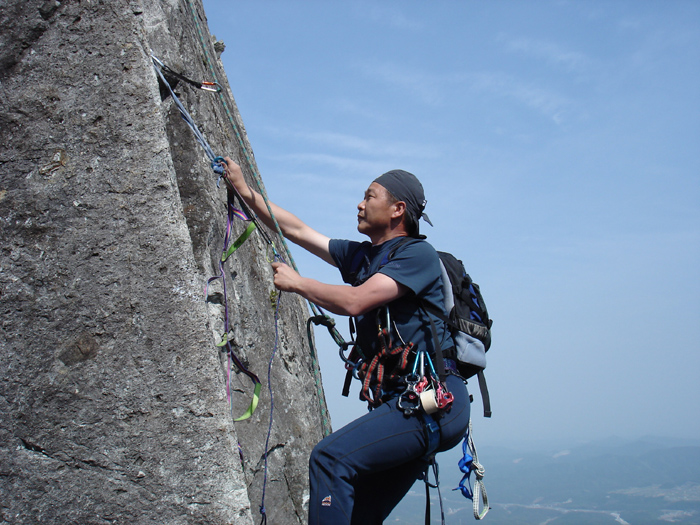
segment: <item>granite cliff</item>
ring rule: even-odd
[[[216,178],[200,145],[157,80],[151,55],[193,79],[218,81],[223,91],[213,94],[179,81],[175,90],[216,153],[239,158],[254,185],[255,160],[218,55],[224,46],[212,40],[200,0],[3,0],[0,4],[0,231],[0,413],[0,523],[257,523],[265,478],[265,447],[271,408],[269,386],[274,397],[273,425],[267,449],[266,509],[269,524],[305,523],[309,451],[330,427],[317,366],[306,339],[307,305],[293,294],[281,295],[277,343],[270,251],[262,236],[254,233],[227,261],[229,334],[234,352],[263,382],[259,407],[249,420],[232,422],[249,404],[254,385],[233,366],[231,376],[231,406],[227,398],[227,355],[216,346],[224,330],[223,288],[219,279],[204,294],[206,279],[217,274],[226,224],[226,190],[216,187]],[[239,220],[233,224],[235,238],[246,226]],[[269,362],[276,347],[269,384],[267,378]],[[277,247],[283,246],[279,237],[269,231]]]

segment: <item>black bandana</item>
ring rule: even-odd
[[[401,170],[391,170],[374,180],[388,191],[397,199],[406,203],[407,212],[412,216],[417,229],[418,229],[418,220],[422,217],[428,224],[432,225],[427,215],[423,212],[427,202],[425,199],[423,187],[418,179],[411,173]]]

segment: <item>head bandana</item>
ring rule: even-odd
[[[395,198],[406,203],[406,208],[409,214],[413,217],[416,228],[416,234],[418,234],[418,222],[421,217],[432,226],[432,224],[428,217],[423,211],[427,202],[425,199],[423,187],[418,179],[411,173],[401,170],[391,170],[377,178],[374,182],[378,183],[391,193]]]

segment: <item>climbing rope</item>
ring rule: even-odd
[[[224,246],[219,263],[220,274],[207,280],[207,288],[212,281],[222,278],[225,327],[224,340],[216,346],[226,346],[228,356],[227,379],[227,396],[233,420],[237,422],[251,417],[258,405],[262,384],[256,375],[248,370],[235,355],[228,338],[230,327],[228,308],[227,289],[224,267],[225,262],[247,239],[255,229],[259,230],[267,242],[272,248],[275,261],[284,261],[277,251],[272,241],[263,229],[259,228],[255,216],[249,209],[238,193],[234,190],[228,193],[227,212],[227,225],[224,240]],[[270,397],[270,414],[264,454],[264,475],[262,495],[260,509],[262,525],[267,524],[267,516],[264,502],[266,492],[268,468],[268,455],[269,443],[272,430],[274,407],[274,400],[272,388],[272,366],[279,342],[279,313],[281,293],[276,298],[275,317],[275,337],[274,344],[268,367],[268,389]],[[236,365],[241,371],[250,377],[254,384],[254,393],[250,405],[243,415],[237,418],[233,416],[231,389],[231,382],[232,362]],[[190,126],[212,162],[212,167],[220,176],[228,175],[223,159],[214,155],[205,138],[200,132],[189,114],[170,87],[164,76],[160,75],[163,81],[169,89],[185,122]],[[234,217],[250,222],[244,231],[233,243],[229,243]],[[237,198],[242,209],[235,208],[234,194]],[[242,446],[238,443],[239,454],[243,462]],[[158,63],[157,59],[153,56],[154,62]]]
[[[265,500],[268,469],[268,463],[269,443],[272,430],[274,407],[274,401],[271,377],[273,361],[278,347],[279,337],[279,315],[281,296],[281,292],[277,294],[275,310],[275,341],[269,362],[268,369],[268,388],[270,399],[270,411],[269,422],[264,451],[264,473],[262,493],[260,508],[261,520],[261,525],[267,524],[267,516],[265,506]]]
[[[276,231],[280,238],[283,250],[290,265],[298,272],[298,269],[270,205],[268,197],[254,163],[246,147],[245,143],[222,90],[218,92],[219,97],[233,131],[236,136],[239,147],[246,160],[247,166],[265,203]],[[324,437],[331,433],[330,419],[325,405],[320,375],[320,366],[310,341],[312,366],[318,396],[321,415],[323,433]],[[214,81],[219,84],[215,68],[209,52],[199,20],[198,14],[192,0],[187,0],[189,5],[200,41],[207,66]],[[343,342],[342,336],[332,323],[325,323],[332,337],[336,343]],[[316,305],[308,300],[309,307],[316,318],[330,318]]]
[[[222,279],[223,284],[225,329],[223,340],[218,346],[226,346],[228,356],[227,379],[227,395],[232,417],[231,375],[233,363],[254,382],[254,393],[250,405],[244,414],[233,421],[240,421],[251,417],[259,402],[261,383],[257,376],[246,368],[235,355],[228,336],[230,330],[227,293],[224,265],[226,261],[245,241],[255,229],[259,231],[273,251],[273,260],[284,262],[284,258],[278,253],[274,244],[263,228],[260,228],[255,216],[249,209],[235,188],[229,185],[227,208],[227,225],[223,251],[219,263],[219,275],[211,278],[207,282],[207,288],[212,281]],[[174,72],[152,54],[155,69],[162,82],[168,89],[183,119],[191,129],[210,161],[212,169],[219,175],[218,186],[221,178],[228,174],[223,157],[217,157],[189,113],[174,92],[164,73],[172,74]],[[267,515],[264,502],[266,491],[268,468],[268,451],[273,421],[274,404],[271,378],[273,361],[279,344],[279,308],[281,294],[277,294],[275,313],[275,341],[268,367],[268,386],[270,398],[270,415],[264,455],[264,475],[262,496],[260,508],[261,518],[261,525],[267,525]],[[215,81],[220,98],[230,122],[238,139],[240,148],[244,153],[249,167],[267,207],[269,214],[293,268],[298,271],[260,180],[254,168],[234,120],[222,95],[219,83]],[[323,396],[318,363],[311,340],[310,325],[307,325],[311,350],[312,365],[318,394],[324,436],[330,434],[330,424]],[[243,233],[231,244],[230,239],[234,217],[250,222]],[[190,2],[207,60],[216,80],[202,36],[193,6]],[[317,319],[328,318],[315,304],[308,302]],[[176,77],[191,83],[185,76],[176,73]],[[237,209],[233,200],[235,196],[242,209]],[[239,442],[239,454],[243,462],[242,449]],[[333,326],[329,321],[325,321],[326,326]]]
[[[223,173],[219,160],[224,159],[215,156],[212,149],[199,129],[189,113],[174,92],[170,84],[164,75],[163,70],[166,66],[155,56],[151,55],[154,64],[154,68],[162,82],[168,89],[183,119],[191,129],[196,139],[200,144],[208,157],[215,172],[222,176]]]

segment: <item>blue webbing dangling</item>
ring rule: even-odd
[[[465,498],[473,500],[473,511],[475,519],[480,520],[484,518],[489,510],[487,494],[483,483],[483,479],[485,471],[484,467],[479,463],[478,458],[472,437],[472,424],[470,418],[469,426],[462,445],[463,452],[463,456],[458,463],[460,469],[464,475],[457,488],[452,490],[460,490]],[[474,489],[472,490],[470,479],[472,471],[475,473]],[[480,500],[483,504],[483,508],[479,512]]]

